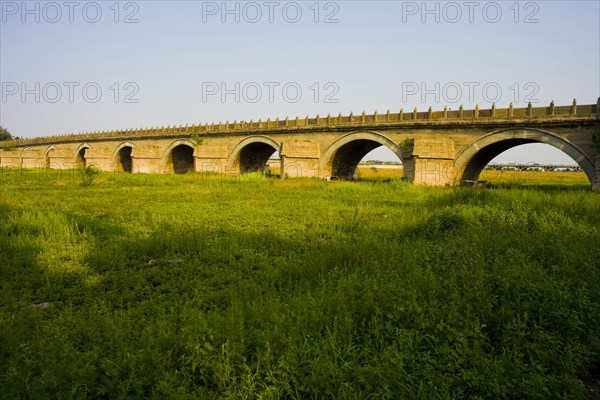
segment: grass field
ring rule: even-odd
[[[118,399],[122,398],[187,399],[530,399],[588,399],[600,376],[600,196],[585,185],[566,180],[555,187],[538,186],[517,188],[507,185],[488,189],[419,187],[396,179],[353,182],[328,182],[306,179],[272,180],[253,174],[238,179],[199,175],[148,175],[104,174],[83,185],[78,172],[2,171],[0,183],[0,397],[8,399]]]
[[[540,171],[504,171],[484,170],[480,175],[479,179],[495,186],[510,187],[525,187],[530,186],[534,187],[545,186],[580,188],[583,189],[589,187],[590,183],[584,172],[562,172]],[[393,178],[400,178],[404,175],[402,166],[387,166],[383,167],[379,166],[367,166],[361,165],[359,168],[359,178],[370,180],[377,180]]]

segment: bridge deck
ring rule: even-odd
[[[571,106],[556,106],[552,103],[546,107],[539,107],[513,108],[495,109],[497,108],[465,110],[461,107],[457,110],[451,110],[445,107],[443,111],[432,111],[431,107],[426,112],[419,112],[416,108],[411,112],[406,112],[402,109],[397,113],[387,112],[381,115],[377,111],[368,115],[364,112],[359,115],[354,115],[322,116],[288,119],[258,120],[211,123],[136,129],[131,129],[48,136],[0,142],[0,146],[20,147],[30,145],[43,144],[69,143],[83,141],[94,141],[116,139],[125,139],[160,138],[174,136],[245,134],[299,131],[346,131],[375,128],[380,129],[407,128],[417,126],[421,127],[444,128],[451,126],[489,125],[506,126],[524,122],[533,126],[540,123],[583,122],[587,121],[594,122],[600,119],[600,98],[596,104],[577,105],[575,100]]]

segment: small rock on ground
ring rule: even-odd
[[[42,302],[44,303],[33,304],[29,307],[35,308],[42,309],[48,309],[50,307],[50,303],[48,302]]]

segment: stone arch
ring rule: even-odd
[[[399,146],[387,137],[377,132],[371,131],[354,131],[338,139],[327,148],[321,157],[319,164],[319,169],[321,177],[331,176],[341,179],[353,179],[359,162],[366,155],[371,151],[383,145],[390,149],[401,160],[403,160],[403,154]]]
[[[529,143],[541,143],[550,145],[562,151],[568,155],[580,166],[587,176],[590,182],[594,182],[595,172],[594,162],[580,149],[570,142],[551,132],[535,129],[505,129],[490,133],[476,140],[460,151],[455,160],[454,165],[454,169],[456,173],[456,184],[464,180],[477,180],[484,167],[495,157],[505,151],[516,146]]]
[[[25,157],[24,156],[26,152],[31,150],[33,149],[29,147],[25,147],[21,149],[20,150],[18,157],[18,162],[17,166],[20,168],[22,168],[26,167],[26,164],[24,160]]]
[[[129,173],[133,173],[133,159],[131,155],[134,148],[138,147],[136,145],[130,142],[123,142],[117,146],[111,158],[111,165],[114,166],[115,171],[121,171]]]
[[[184,174],[191,171],[195,171],[195,159],[194,155],[196,147],[195,143],[190,140],[185,139],[181,139],[173,142],[168,146],[164,153],[162,163],[162,171],[166,173]]]
[[[268,136],[260,135],[256,135],[245,138],[237,145],[231,153],[227,161],[227,169],[239,168],[240,173],[253,172],[260,172],[265,171],[267,160],[276,152],[281,152],[281,144]]]
[[[50,152],[56,150],[56,146],[52,145],[51,145],[44,151],[44,155],[43,157],[45,168],[49,169],[50,168],[51,168],[50,156]]]
[[[86,150],[90,148],[89,144],[85,143],[77,147],[74,157],[74,162],[76,167],[86,167],[87,163],[87,161],[85,155]]]

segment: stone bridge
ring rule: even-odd
[[[353,179],[358,163],[370,151],[380,146],[386,146],[403,162],[405,178],[414,183],[432,185],[458,184],[465,180],[477,180],[481,171],[494,157],[515,146],[528,143],[545,143],[560,149],[571,157],[587,175],[594,190],[600,190],[600,98],[596,104],[556,106],[552,102],[548,107],[501,108],[463,110],[462,106],[457,110],[432,111],[392,112],[354,115],[321,116],[301,118],[233,122],[89,133],[23,139],[0,143],[0,167],[69,169],[93,164],[105,171],[122,171],[136,173],[185,173],[190,171],[235,174],[264,170],[267,161],[276,152],[280,153],[281,177],[336,177],[340,179]]]

